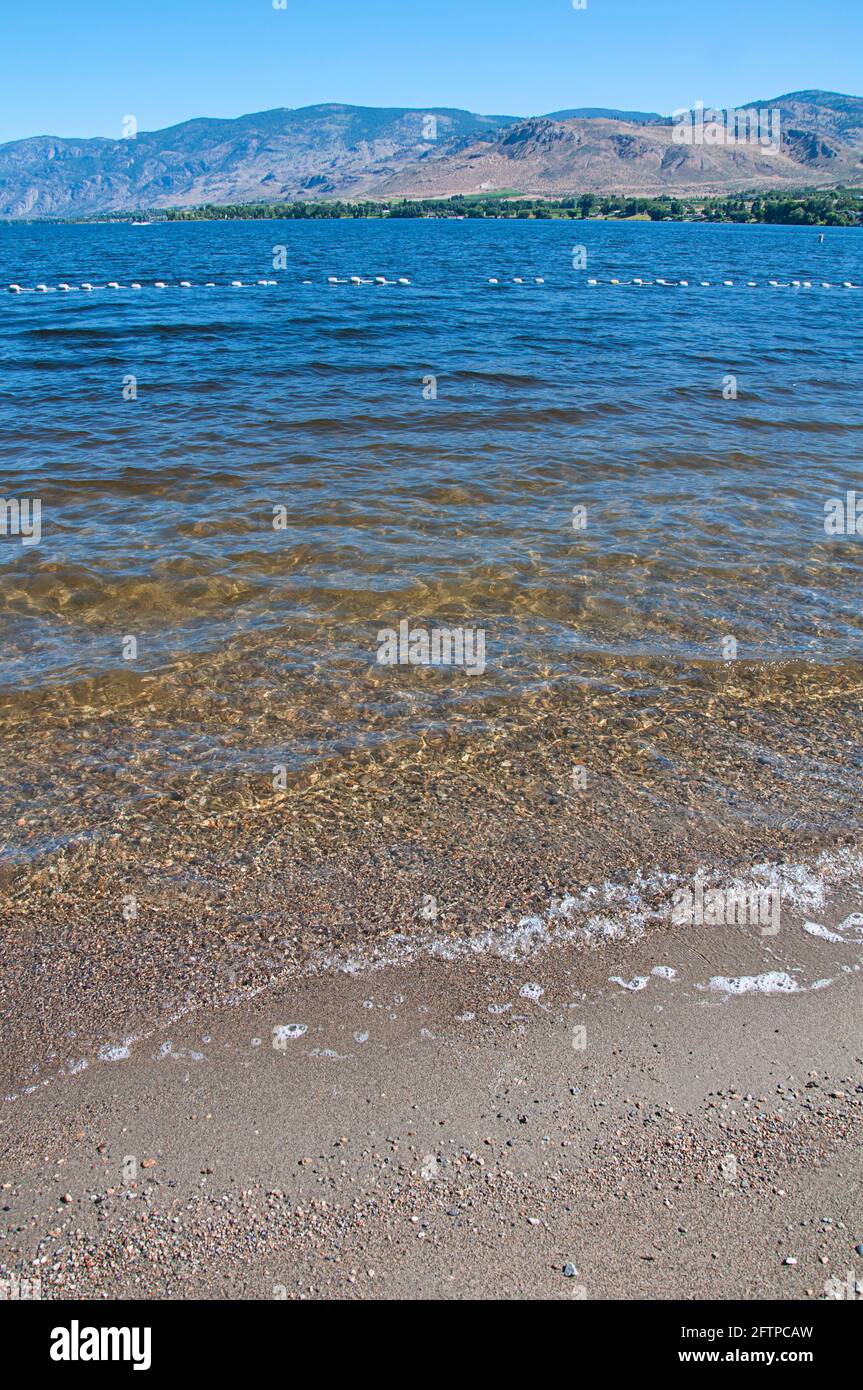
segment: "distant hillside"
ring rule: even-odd
[[[186,206],[201,202],[246,201],[283,197],[350,196],[371,191],[376,183],[406,167],[472,146],[512,125],[515,117],[474,115],[466,111],[446,109],[367,108],[330,104],[292,110],[278,109],[227,120],[198,118],[161,131],[139,133],[134,139],[65,139],[41,136],[0,145],[0,216],[65,216],[127,209]]]
[[[413,167],[386,181],[385,192],[417,196],[448,195],[508,187],[533,195],[564,196],[573,192],[662,194],[730,193],[744,189],[863,185],[863,98],[811,91],[750,103],[738,109],[778,111],[781,140],[777,152],[753,143],[677,144],[672,120],[663,118],[632,120],[618,115],[586,118],[564,115],[530,118],[500,132],[495,139],[452,154],[433,166]]]
[[[229,120],[201,118],[129,139],[63,139],[43,135],[0,145],[0,217],[86,216],[120,211],[290,199],[440,196],[509,189],[532,195],[559,196],[575,193],[727,193],[740,189],[863,184],[863,97],[805,90],[741,107],[780,109],[783,147],[775,154],[751,144],[705,146],[676,144],[671,119],[653,113],[579,108],[527,119],[444,108],[370,108],[333,104],[267,111]]]
[[[662,116],[657,113],[651,113],[635,111],[627,111],[610,108],[594,107],[583,107],[547,113],[547,119],[555,120],[608,118],[626,121],[636,124],[667,124],[671,118]]]

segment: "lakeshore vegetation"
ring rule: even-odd
[[[143,219],[162,222],[233,220],[268,220],[401,219],[416,218],[546,220],[573,219],[684,221],[850,227],[863,225],[863,190],[840,187],[832,190],[756,191],[724,196],[634,196],[583,194],[554,199],[526,197],[514,190],[426,199],[277,201],[227,204],[206,204],[190,208],[138,209],[82,217],[14,219],[27,222],[126,223]]]
[[[628,197],[586,194],[557,199],[528,198],[509,191],[435,199],[406,199],[383,201],[298,201],[203,206],[191,209],[170,209],[159,215],[168,221],[261,219],[414,218],[495,218],[531,220],[600,218],[604,219],[679,220],[731,223],[771,223],[789,225],[852,226],[863,224],[863,193],[856,190],[838,189],[823,191],[749,193],[720,197]]]

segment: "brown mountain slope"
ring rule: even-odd
[[[415,163],[374,187],[377,195],[441,196],[507,188],[534,195],[560,196],[575,192],[680,193],[718,193],[757,187],[797,187],[807,185],[863,184],[863,131],[856,129],[841,136],[832,129],[824,136],[803,120],[788,129],[782,124],[778,150],[747,142],[706,145],[677,143],[673,124],[640,124],[608,119],[553,121],[545,117],[522,122],[489,141],[423,165]]]

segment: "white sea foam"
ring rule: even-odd
[[[699,871],[706,888],[714,886],[736,892],[772,888],[779,896],[783,909],[810,915],[823,911],[832,888],[863,883],[863,856],[854,849],[821,852],[813,861],[788,864],[765,862],[754,864],[747,873],[732,879],[719,870],[706,867],[687,875],[657,871],[649,875],[639,871],[630,883],[601,882],[553,900],[542,914],[525,915],[514,923],[503,922],[471,937],[455,938],[434,932],[406,935],[398,933],[371,947],[365,957],[339,953],[319,953],[309,967],[314,974],[336,969],[350,974],[408,963],[427,955],[447,962],[487,954],[512,962],[526,960],[554,944],[570,943],[589,948],[640,939],[650,928],[670,921],[673,890],[691,883]]]
[[[734,977],[716,976],[711,978],[707,987],[712,991],[733,995],[751,993],[772,994],[781,993],[785,994],[801,992],[801,987],[787,972],[771,971],[759,975]]]
[[[154,1060],[164,1060],[168,1058],[180,1061],[191,1061],[195,1063],[206,1061],[205,1055],[199,1051],[182,1048],[175,1048],[173,1042],[169,1040],[162,1044],[154,1056]]]
[[[835,943],[848,945],[863,943],[863,913],[857,912],[849,915],[831,931],[817,922],[808,921],[804,923],[803,930],[812,935]]]
[[[803,924],[804,932],[823,939],[833,943],[843,943],[844,939],[841,935],[826,928],[817,923],[808,921]]]
[[[520,997],[529,999],[536,1002],[542,997],[545,991],[542,987],[534,983],[526,983],[521,988],[519,992]]]
[[[274,1047],[278,1047],[282,1043],[297,1040],[306,1034],[309,1027],[305,1024],[292,1023],[294,1024],[279,1025],[273,1026],[273,1043]]]
[[[131,1054],[131,1045],[136,1039],[131,1037],[124,1039],[120,1045],[104,1044],[98,1049],[97,1057],[100,1061],[105,1062],[127,1060]]]

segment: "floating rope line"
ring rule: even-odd
[[[776,288],[800,290],[822,289],[835,290],[860,290],[863,285],[850,281],[834,282],[793,279],[786,282],[773,279],[763,281],[722,279],[691,281],[687,279],[674,280],[658,277],[654,279],[635,278],[628,280],[618,278],[602,279],[591,277],[584,282],[587,287],[688,288],[692,286],[707,288]],[[55,286],[39,283],[32,287],[14,283],[7,285],[10,294],[85,293],[102,291],[192,289],[216,289],[220,288],[247,289],[284,287],[287,282],[268,279],[245,281],[237,279],[221,284],[210,281],[197,284],[188,280],[173,282],[158,280],[146,284],[133,280],[127,285],[114,281],[99,284],[86,281],[75,284],[60,282]],[[330,286],[411,286],[412,282],[407,276],[391,279],[381,275],[372,277],[355,275],[347,277],[328,276],[326,283]],[[511,282],[490,276],[487,281],[488,286],[500,288],[510,283],[517,286],[545,286],[546,280],[542,277],[512,277]],[[300,282],[304,287],[313,285],[313,280],[305,279]]]
[[[862,289],[863,285],[851,281],[835,282],[815,282],[808,280],[793,280],[786,282],[771,279],[766,282],[746,281],[736,281],[724,279],[714,281],[702,280],[697,283],[699,287],[712,288],[758,288],[811,289],[815,288],[857,290]],[[658,287],[672,288],[687,287],[694,283],[688,280],[669,280],[661,278],[652,281],[636,278],[630,281],[617,279],[601,280],[597,278],[590,278],[585,283],[590,287],[597,287],[603,285],[613,286]]]
[[[175,284],[164,280],[158,280],[146,285],[138,281],[132,281],[127,285],[114,281],[98,284],[86,281],[76,285],[60,281],[55,287],[41,283],[31,287],[12,282],[6,287],[9,293],[18,294],[64,292],[89,292],[109,290],[117,291],[128,290],[139,291],[146,288],[161,290],[176,288],[182,289],[253,288],[278,287],[282,282],[271,279],[261,279],[254,281],[231,280],[227,286],[211,282],[194,283],[188,280],[181,280]],[[412,282],[406,277],[391,279],[384,276],[368,277],[355,276],[340,278],[328,277],[328,285],[349,285],[410,286]],[[313,281],[307,279],[302,281],[302,285],[312,285]]]

